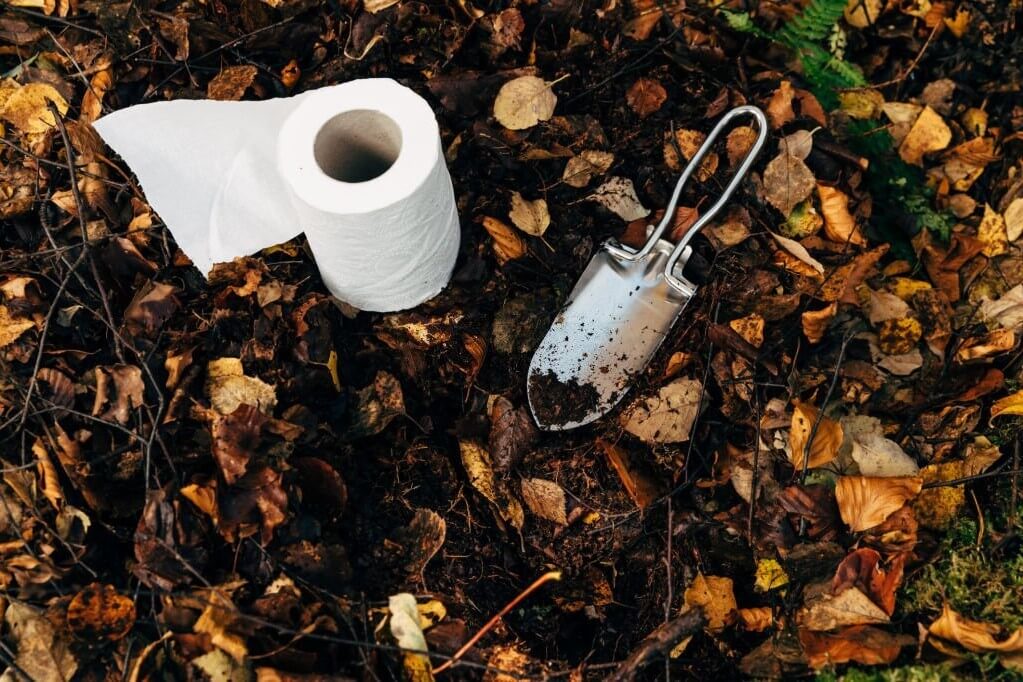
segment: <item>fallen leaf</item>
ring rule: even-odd
[[[521,482],[522,498],[527,508],[535,515],[563,526],[567,524],[565,491],[556,482],[539,478],[524,478]]]
[[[899,154],[905,162],[922,167],[923,156],[928,153],[945,149],[948,145],[952,138],[951,131],[940,115],[929,106],[925,106],[913,124],[899,148]]]
[[[836,595],[831,593],[826,584],[820,586],[813,594],[807,594],[805,606],[796,613],[796,621],[801,627],[811,631],[827,631],[849,626],[873,624],[882,624],[890,622],[889,616],[857,587],[849,587]]]
[[[1023,390],[1021,390],[995,401],[992,405],[990,411],[990,420],[993,421],[996,417],[1006,415],[1023,415]]]
[[[417,508],[409,525],[401,530],[399,539],[406,550],[407,559],[404,568],[409,577],[421,578],[426,566],[442,547],[446,538],[446,522],[440,515],[431,510],[423,508]]]
[[[154,281],[150,281],[138,289],[124,312],[124,319],[127,329],[134,337],[144,333],[151,336],[160,329],[165,322],[180,308],[180,303],[175,295],[178,289],[172,285]]]
[[[795,113],[792,107],[792,102],[795,92],[789,80],[782,80],[779,85],[778,89],[774,92],[766,107],[766,113],[772,129],[781,127],[795,119]]]
[[[470,483],[476,490],[497,507],[502,518],[520,531],[524,524],[524,512],[519,501],[510,495],[502,482],[498,481],[495,475],[491,458],[487,450],[474,441],[460,440],[459,445],[461,459]]]
[[[765,319],[757,313],[752,313],[749,315],[729,321],[729,326],[741,337],[748,343],[755,348],[760,348],[764,340]]]
[[[597,150],[584,150],[577,155],[570,158],[567,163],[562,176],[563,181],[570,186],[577,188],[582,188],[588,185],[594,176],[605,173],[611,166],[614,160],[614,154]]]
[[[706,139],[706,134],[695,130],[680,129],[675,131],[673,141],[669,135],[663,147],[663,154],[665,163],[670,170],[677,172],[682,170],[682,160],[689,161],[694,157]],[[695,172],[694,177],[701,182],[705,182],[713,176],[717,169],[719,161],[716,152],[709,151]],[[678,157],[680,150],[682,158]]]
[[[218,75],[211,79],[207,87],[207,98],[212,100],[235,101],[240,100],[248,89],[253,83],[258,72],[257,66],[244,64],[225,67]]]
[[[887,518],[920,492],[923,481],[918,477],[888,477],[842,476],[836,481],[835,496],[843,522],[854,532],[861,532],[883,523]]]
[[[980,654],[993,653],[997,654],[1004,665],[1018,672],[1023,670],[1023,628],[1019,628],[1001,640],[995,638],[1003,632],[999,626],[968,619],[955,611],[946,603],[941,614],[928,628],[928,632],[931,637],[957,644],[969,651]]]
[[[9,122],[22,133],[33,134],[46,132],[57,125],[53,114],[48,108],[50,101],[54,104],[62,117],[68,110],[68,104],[53,86],[43,83],[31,83],[20,85],[10,78],[0,81],[0,118]]]
[[[492,37],[494,44],[504,48],[519,48],[522,34],[527,26],[519,8],[511,7],[500,12],[493,18],[493,30]]]
[[[913,350],[921,338],[923,330],[919,321],[912,317],[906,317],[897,319],[890,319],[882,322],[878,331],[878,342],[881,352],[887,355],[903,355]]]
[[[774,625],[774,617],[771,607],[754,607],[752,608],[742,608],[738,609],[737,614],[744,630],[751,632],[761,632]]]
[[[45,613],[12,598],[5,608],[4,618],[10,630],[10,637],[15,642],[17,654],[13,662],[35,682],[66,682],[74,678],[79,663],[68,642],[64,640],[54,624],[47,618]],[[13,679],[21,678],[12,674]]]
[[[675,443],[688,441],[693,426],[699,413],[702,390],[702,384],[698,379],[680,378],[660,388],[655,396],[637,399],[621,418],[625,430],[647,443]]]
[[[115,420],[122,425],[128,422],[131,410],[141,407],[144,403],[144,384],[142,378],[142,370],[135,365],[111,365],[95,367],[96,391],[92,414],[106,420]]]
[[[823,309],[815,311],[806,311],[801,314],[801,322],[803,333],[811,344],[817,344],[825,338],[829,324],[834,318],[838,310],[838,302],[832,302]]]
[[[816,186],[816,180],[813,174],[803,161],[786,153],[782,152],[769,162],[763,173],[763,180],[765,199],[787,218],[795,206],[808,198]]]
[[[503,266],[506,262],[522,257],[526,252],[526,245],[523,239],[509,226],[496,218],[485,216],[482,219],[482,225],[493,239],[492,248],[499,264]]]
[[[4,305],[0,305],[0,349],[5,348],[11,345],[27,331],[36,326],[34,321],[30,318],[19,316],[13,316],[8,307]]]
[[[106,92],[110,90],[113,84],[112,77],[112,71],[108,68],[99,71],[93,76],[83,97],[80,109],[79,121],[86,123],[92,123],[102,115],[102,102]]]
[[[1003,329],[994,330],[981,336],[968,339],[956,350],[956,360],[963,363],[986,358],[1013,350],[1016,346],[1016,333],[1011,329]]]
[[[628,495],[639,509],[644,509],[662,496],[664,492],[656,479],[646,473],[641,462],[637,462],[627,450],[615,444],[603,439],[598,439],[596,445],[606,456],[618,475]]]
[[[549,120],[553,114],[557,101],[550,84],[540,78],[533,76],[522,76],[503,84],[494,103],[494,116],[501,125],[512,130],[523,130],[535,126],[540,122]]]
[[[868,317],[871,324],[875,325],[892,320],[907,318],[911,315],[912,310],[904,300],[896,295],[883,291],[877,291],[869,290]]]
[[[806,200],[796,205],[779,228],[784,236],[794,239],[803,239],[818,232],[824,224],[824,220],[814,206],[812,200]]]
[[[686,609],[701,608],[707,620],[707,629],[713,632],[718,632],[736,621],[737,615],[737,603],[734,595],[733,582],[730,578],[718,576],[705,576],[701,573],[697,573],[691,584],[686,589],[684,595],[684,602]]]
[[[824,220],[825,233],[828,238],[839,243],[848,243],[863,247],[867,246],[866,240],[860,231],[848,209],[848,196],[840,190],[825,185],[817,184],[817,189],[821,204],[821,210]]]
[[[915,461],[895,442],[885,437],[881,421],[874,417],[862,415],[843,417],[840,422],[843,429],[851,458],[856,464],[861,475],[883,477],[916,476],[919,470]]]
[[[376,14],[399,3],[401,0],[364,0],[363,7],[366,11],[372,14]],[[274,6],[287,0],[262,0],[265,2],[270,2]]]
[[[488,450],[493,458],[495,469],[500,472],[506,472],[518,465],[522,458],[535,444],[539,434],[529,413],[525,406],[515,407],[509,400],[497,395],[490,403],[488,410],[491,426],[488,442]]]
[[[1012,201],[1005,210],[1003,214],[1006,230],[1006,235],[1009,242],[1015,242],[1023,233],[1023,197],[1018,197]]]
[[[660,109],[667,97],[667,92],[658,80],[647,78],[640,78],[629,88],[626,94],[626,101],[630,108],[641,118],[645,118]]]
[[[225,357],[210,361],[207,366],[207,377],[205,387],[205,392],[213,408],[222,415],[228,415],[235,412],[243,404],[256,407],[265,414],[271,414],[277,402],[275,388],[256,377],[245,376],[240,358]]]
[[[68,605],[67,620],[69,628],[78,638],[88,641],[100,640],[115,641],[124,637],[134,625],[136,614],[134,602],[127,596],[120,594],[113,586],[97,583],[92,583],[77,593]]]
[[[513,191],[511,197],[511,208],[509,216],[515,226],[527,234],[538,237],[543,236],[550,224],[550,215],[548,211],[547,202],[541,198],[531,201],[523,198],[520,193]]]
[[[401,593],[388,597],[389,629],[398,646],[404,649],[402,656],[406,674],[411,682],[427,682],[434,679],[430,659],[426,654],[429,650],[420,623],[420,616],[415,597],[408,593]]]
[[[211,643],[231,656],[235,660],[241,662],[247,657],[248,651],[243,638],[235,631],[238,612],[237,608],[225,594],[218,590],[213,589],[209,591],[206,606],[193,626],[194,632],[209,635]]]
[[[755,575],[754,588],[756,592],[767,592],[784,586],[789,583],[789,578],[783,568],[777,560],[772,558],[762,558],[757,562]]]
[[[746,156],[755,143],[757,136],[756,130],[749,126],[738,126],[730,131],[726,139],[726,153],[731,167],[737,166]]]
[[[382,370],[377,372],[372,383],[360,390],[358,394],[358,406],[350,431],[352,437],[364,437],[378,434],[390,424],[396,417],[405,414],[405,404],[400,382],[391,374]]]
[[[996,300],[984,300],[981,304],[979,310],[980,315],[986,320],[994,320],[1003,327],[1010,329],[1018,329],[1023,327],[1023,283],[1012,288]]]
[[[886,567],[881,567],[882,555],[876,550],[865,546],[853,551],[843,559],[837,568],[831,584],[831,592],[836,595],[851,587],[855,587],[866,595],[887,614],[891,616],[895,609],[896,592],[902,581],[907,553],[901,553],[895,556]]]
[[[903,647],[910,646],[916,641],[912,636],[892,634],[878,628],[864,625],[849,627],[834,633],[822,633],[805,630],[799,630],[799,640],[810,667],[816,670],[852,662],[864,665],[884,665],[893,663],[899,656]],[[852,0],[858,3],[862,0]]]
[[[824,267],[820,262],[813,258],[802,244],[796,241],[772,232],[771,234],[774,238],[785,251],[820,275],[823,275],[825,271]]]
[[[650,214],[650,210],[644,207],[640,202],[631,179],[615,176],[607,180],[587,198],[598,203],[628,222],[644,218]]]
[[[1006,222],[1002,215],[993,210],[989,204],[984,205],[984,214],[978,228],[977,238],[985,244],[982,253],[990,257],[1006,253],[1008,249],[1008,238]]]
[[[803,471],[809,447],[809,468],[820,467],[832,461],[837,455],[843,439],[842,426],[835,420],[821,415],[818,409],[805,403],[799,403],[794,406],[790,433],[790,460],[797,471]]]

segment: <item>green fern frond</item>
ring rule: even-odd
[[[802,12],[790,20],[776,33],[777,39],[793,48],[797,48],[806,43],[819,43],[829,36],[834,26],[842,16],[847,3],[847,0],[813,0]]]

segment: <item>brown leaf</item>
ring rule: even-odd
[[[706,576],[699,572],[692,582],[685,591],[684,596],[685,606],[691,608],[701,608],[707,620],[707,628],[713,632],[722,630],[727,626],[735,622],[737,615],[737,603],[734,595],[733,582],[731,578],[716,576]]]
[[[350,432],[351,437],[363,437],[379,433],[396,417],[405,413],[403,393],[399,381],[392,375],[384,371],[378,371],[373,383],[360,390],[358,394],[358,406]]]
[[[218,415],[213,421],[211,429],[212,435],[212,453],[226,482],[231,485],[246,473],[248,463],[260,440],[260,435],[267,418],[258,408],[247,404],[241,404],[229,415]]]
[[[511,205],[509,216],[515,226],[527,234],[539,237],[543,236],[550,224],[550,216],[546,201],[541,198],[534,200],[526,200],[519,192],[512,192]]]
[[[926,105],[917,118],[899,148],[899,153],[903,160],[913,165],[922,166],[923,156],[927,153],[940,150],[947,147],[952,138],[951,131],[940,115],[930,107]]]
[[[663,147],[664,162],[671,171],[682,171],[683,162],[687,162],[694,157],[706,139],[706,134],[695,130],[680,129],[675,131],[673,141],[669,133]],[[709,151],[695,172],[695,178],[701,182],[705,182],[713,176],[718,166],[719,160],[716,152]],[[682,158],[678,158],[680,150]]]
[[[890,616],[894,612],[896,592],[902,581],[904,565],[907,557],[907,553],[899,553],[892,560],[887,568],[880,568],[881,556],[876,550],[868,548],[859,548],[847,555],[839,565],[831,584],[832,593],[837,594],[852,586],[858,588]]]
[[[430,510],[422,508],[417,508],[411,522],[398,533],[398,540],[406,550],[406,563],[404,569],[409,577],[421,578],[427,564],[437,553],[444,544],[446,536],[446,522],[441,516]]]
[[[626,431],[648,443],[674,443],[688,441],[694,424],[699,413],[702,390],[702,383],[699,379],[680,378],[660,388],[656,396],[638,397],[620,417]]]
[[[165,321],[180,307],[180,303],[174,294],[178,289],[172,285],[151,281],[137,291],[124,313],[125,326],[132,335],[139,335],[143,333],[151,335],[158,331]]]
[[[15,342],[27,331],[36,326],[35,322],[30,318],[12,314],[8,307],[4,305],[0,305],[0,349],[6,348]]]
[[[795,116],[792,106],[792,101],[795,94],[790,82],[787,80],[782,80],[767,105],[766,112],[772,129],[778,128],[794,120]]]
[[[582,188],[588,185],[594,176],[602,174],[609,170],[614,160],[613,153],[596,150],[583,150],[577,155],[570,158],[566,164],[562,177],[563,182],[575,188]]]
[[[726,139],[726,151],[730,166],[734,168],[744,159],[755,142],[757,135],[756,131],[750,126],[738,126],[729,132]]]
[[[856,587],[850,587],[837,594],[831,594],[826,583],[820,583],[807,588],[804,607],[796,614],[796,621],[803,628],[814,631],[825,631],[854,625],[881,624],[890,622],[889,616],[860,590]]]
[[[65,641],[62,631],[47,617],[47,613],[20,601],[12,599],[5,609],[4,618],[16,647],[17,655],[14,661],[20,671],[36,682],[65,682],[73,679],[80,665],[69,642]],[[23,675],[11,672],[11,678],[20,680]]]
[[[963,363],[986,358],[1013,350],[1016,346],[1017,340],[1015,332],[1011,329],[996,329],[982,336],[966,340],[956,351],[956,360]]]
[[[998,626],[969,619],[954,611],[949,605],[945,603],[941,616],[930,625],[928,630],[931,637],[957,644],[969,651],[980,654],[997,653],[1004,664],[1018,671],[1023,669],[1023,628],[1019,628],[1003,639],[996,639],[996,635],[1000,635],[1003,631]]]
[[[92,414],[106,420],[112,419],[123,425],[128,422],[131,409],[141,407],[144,403],[143,399],[144,387],[141,368],[133,365],[114,365],[95,367],[96,393]]]
[[[491,426],[489,437],[488,448],[493,459],[495,470],[499,472],[506,472],[518,465],[522,458],[536,442],[539,434],[527,409],[523,406],[516,408],[510,401],[498,395],[493,400],[489,410]]]
[[[667,93],[659,81],[651,78],[640,78],[631,85],[626,94],[626,101],[630,108],[643,119],[659,110],[667,98]]]
[[[837,313],[838,309],[838,302],[832,302],[823,309],[815,311],[806,311],[802,313],[801,318],[802,329],[805,336],[811,344],[816,344],[823,340],[827,332],[828,326]]]
[[[79,121],[85,123],[92,123],[102,115],[102,102],[106,93],[112,86],[112,71],[108,68],[97,72],[91,80],[81,103]]]
[[[833,493],[826,487],[819,485],[810,485],[804,486],[795,485],[785,488],[778,496],[778,504],[789,514],[795,515],[798,519],[808,522],[809,526],[807,530],[809,537],[816,540],[827,540],[832,538],[837,534],[838,514]]]
[[[791,449],[790,460],[798,472],[803,470],[808,450],[809,454],[809,468],[816,468],[828,463],[836,457],[844,437],[842,428],[838,421],[829,418],[820,414],[818,409],[810,405],[801,403],[794,406],[790,434],[790,443]],[[812,432],[816,424],[816,433]]]
[[[794,207],[808,198],[816,186],[816,180],[812,172],[803,161],[786,153],[782,152],[769,162],[763,173],[763,181],[766,200],[787,218],[792,212]]]
[[[752,632],[761,632],[774,625],[774,617],[771,607],[755,607],[753,608],[742,608],[738,609],[739,620],[745,630]]]
[[[59,476],[48,451],[41,439],[37,438],[32,446],[32,452],[36,459],[36,463],[39,474],[40,484],[43,494],[55,509],[59,510],[63,507],[64,496],[60,482]]]
[[[636,462],[634,457],[625,449],[603,439],[598,439],[596,445],[605,454],[621,480],[626,492],[639,509],[643,509],[659,498],[664,492],[658,482],[647,473],[640,462]]]
[[[835,490],[835,495],[842,519],[853,532],[865,531],[882,523],[892,514],[920,492],[923,481],[918,477],[883,477],[843,476],[838,478]]]
[[[835,633],[820,633],[807,630],[799,630],[799,638],[809,665],[816,670],[821,668],[853,662],[863,665],[882,665],[892,663],[899,655],[903,647],[911,645],[916,641],[911,636],[891,634],[878,628],[865,625],[858,625],[843,629]]]
[[[345,508],[348,497],[347,486],[339,473],[332,466],[322,459],[314,457],[299,457],[290,460],[290,464],[299,474],[298,480],[302,495],[302,503],[312,509],[316,509],[327,518],[336,519]]]
[[[849,199],[847,195],[836,188],[817,183],[817,190],[821,203],[821,211],[825,224],[825,233],[828,239],[841,243],[848,243],[863,247],[867,246],[867,241],[860,231],[848,208]]]
[[[523,239],[517,234],[515,230],[498,219],[485,215],[482,219],[482,225],[493,239],[492,248],[499,264],[503,266],[506,262],[522,257],[526,252],[526,245]]]
[[[99,583],[92,583],[76,594],[68,605],[67,621],[71,631],[79,638],[85,640],[105,639],[109,641],[115,641],[124,637],[134,625],[136,614],[135,605],[131,598],[121,594],[112,586]]]
[[[225,538],[232,542],[236,540],[242,527],[246,525],[258,524],[262,543],[267,544],[272,540],[274,529],[284,522],[287,516],[288,497],[281,484],[283,475],[268,466],[261,466],[251,470],[233,486],[221,492],[218,506],[221,516],[219,528]]]
[[[566,498],[564,490],[556,482],[540,478],[523,478],[521,482],[522,499],[528,509],[535,515],[563,526],[568,524],[566,508]]]
[[[224,415],[231,414],[242,405],[253,405],[268,414],[272,413],[277,401],[275,388],[258,378],[245,375],[240,358],[225,357],[210,361],[207,365],[207,377],[205,387],[205,392],[214,410]]]
[[[253,83],[258,72],[257,66],[245,64],[246,65],[227,66],[215,77],[209,83],[207,89],[207,98],[214,100],[237,101],[241,99],[245,92]]]
[[[236,627],[238,609],[220,590],[211,589],[208,594],[208,601],[206,607],[193,627],[195,632],[208,635],[213,645],[229,654],[237,661],[241,662],[247,657],[248,651],[243,638],[235,631]]]

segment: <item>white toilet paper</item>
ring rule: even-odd
[[[99,119],[94,125],[109,146],[120,154],[136,174],[152,208],[163,218],[178,244],[204,274],[216,262],[228,261],[305,233],[326,287],[337,297],[363,310],[390,311],[413,307],[436,295],[449,280],[458,251],[459,225],[450,177],[444,162],[436,119],[426,101],[391,79],[365,79],[311,91],[292,97],[257,102],[171,101],[129,107]]]

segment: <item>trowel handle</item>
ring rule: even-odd
[[[720,119],[681,174],[661,220],[649,235],[645,244],[639,251],[632,252],[613,246],[608,247],[617,257],[630,261],[642,259],[647,256],[672,222],[682,190],[693,173],[698,169],[706,155],[710,152],[718,138],[734,119],[744,116],[754,119],[757,135],[756,139],[722,193],[711,207],[700,216],[675,246],[665,266],[665,279],[672,287],[681,292],[691,294],[693,285],[676,276],[673,271],[680,262],[683,266],[691,253],[688,243],[696,233],[716,215],[729,199],[745,176],[766,141],[768,128],[767,120],[763,112],[756,106],[746,105],[731,110]]]

